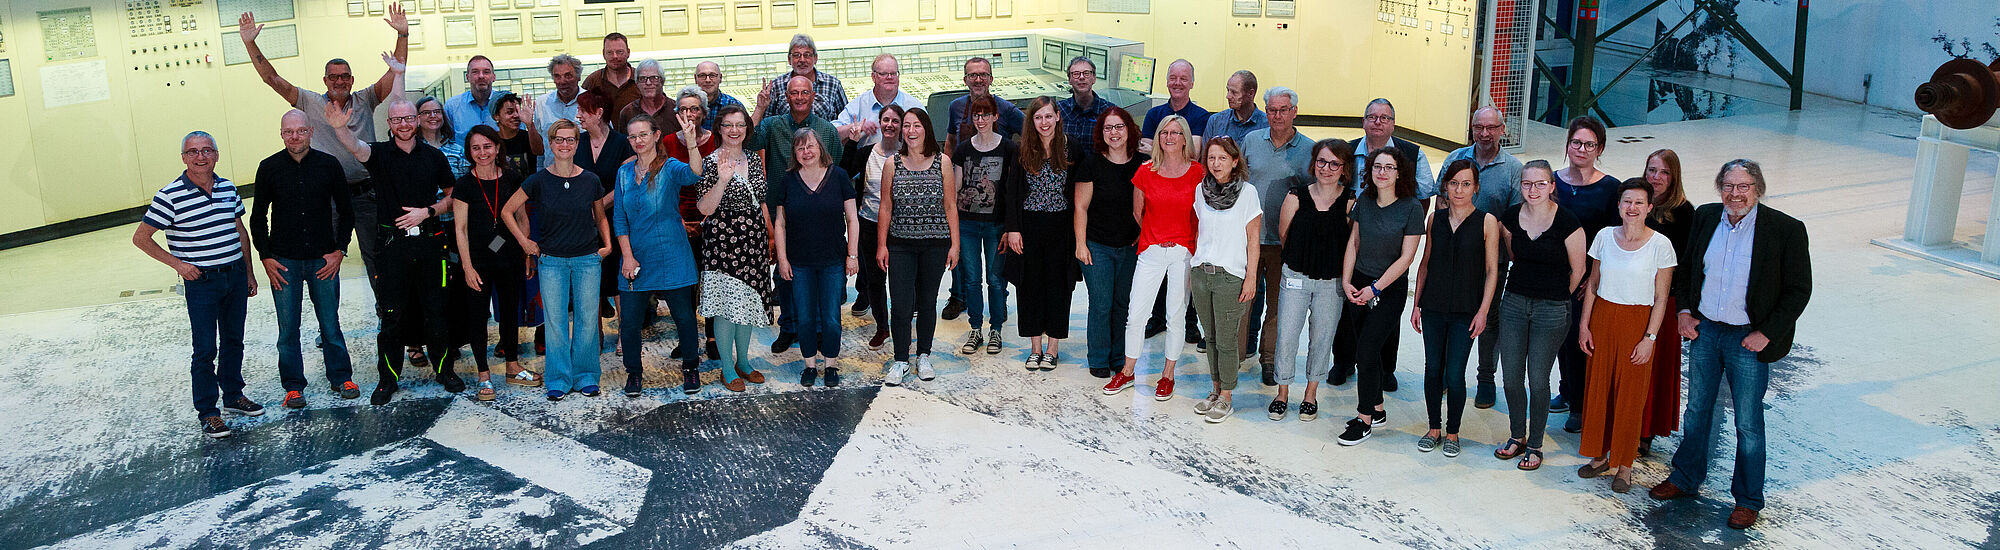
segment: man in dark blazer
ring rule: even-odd
[[[1765,451],[1763,409],[1770,364],[1788,355],[1797,324],[1811,293],[1811,270],[1805,224],[1761,202],[1767,183],[1757,162],[1739,159],[1725,164],[1716,178],[1721,203],[1701,206],[1694,215],[1691,235],[1680,257],[1681,273],[1686,273],[1677,286],[1681,336],[1689,341],[1687,374],[1689,394],[1683,427],[1685,436],[1673,459],[1670,477],[1650,490],[1652,498],[1664,500],[1695,496],[1707,473],[1715,436],[1714,416],[1718,385],[1726,376],[1731,386],[1737,436],[1737,450],[1731,492],[1737,503],[1728,520],[1729,528],[1744,529],[1754,524],[1764,503]]]

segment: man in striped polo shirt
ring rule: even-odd
[[[232,184],[213,172],[219,157],[214,140],[207,132],[195,131],[183,138],[180,157],[186,167],[182,175],[156,193],[133,238],[133,243],[150,257],[174,269],[185,282],[185,295],[192,332],[191,374],[193,381],[193,400],[204,434],[216,439],[231,435],[216,406],[220,397],[222,409],[249,417],[263,414],[263,408],[243,395],[244,382],[241,371],[247,298],[257,294],[257,280],[245,261],[249,235],[240,218],[246,211]],[[163,250],[153,238],[154,232],[165,231],[168,247]]]

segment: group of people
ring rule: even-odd
[[[1192,408],[1212,424],[1232,417],[1239,366],[1257,357],[1272,419],[1316,420],[1320,387],[1356,380],[1357,408],[1337,442],[1355,446],[1389,421],[1382,394],[1397,391],[1396,349],[1403,322],[1423,338],[1427,427],[1417,450],[1458,456],[1468,365],[1476,359],[1475,408],[1506,399],[1510,436],[1492,453],[1524,470],[1539,469],[1548,414],[1568,412],[1567,432],[1582,433],[1583,477],[1610,477],[1613,491],[1630,490],[1633,460],[1658,436],[1685,429],[1671,477],[1651,490],[1661,500],[1694,494],[1707,470],[1718,381],[1730,379],[1738,438],[1732,527],[1748,527],[1762,506],[1762,401],[1770,364],[1786,355],[1811,288],[1804,224],[1760,202],[1767,185],[1757,162],[1732,160],[1716,176],[1722,202],[1697,208],[1685,197],[1679,156],[1664,148],[1648,156],[1642,177],[1619,181],[1597,165],[1610,137],[1588,116],[1569,123],[1562,166],[1516,159],[1498,146],[1506,127],[1491,107],[1471,114],[1472,144],[1451,153],[1435,173],[1419,146],[1395,136],[1395,107],[1383,98],[1366,105],[1360,140],[1309,139],[1294,126],[1301,96],[1284,86],[1262,90],[1249,70],[1228,77],[1228,109],[1211,113],[1191,101],[1194,67],[1184,59],[1168,66],[1168,100],[1138,117],[1092,94],[1096,68],[1084,57],[1069,62],[1070,97],[1033,99],[1024,109],[991,94],[992,64],[980,56],[963,64],[969,94],[952,102],[943,127],[899,85],[897,58],[884,53],[871,65],[872,88],[850,99],[835,76],[818,70],[814,42],[801,34],[788,47],[790,70],[762,85],[753,109],[719,91],[719,67],[701,63],[691,84],[669,99],[657,62],[631,63],[627,39],[615,33],[603,39],[605,67],[583,78],[577,59],[559,54],[547,65],[556,91],[530,98],[493,89],[493,62],[477,55],[466,64],[467,93],[447,99],[400,97],[409,28],[398,5],[386,19],[398,36],[382,79],[358,91],[345,60],[325,64],[325,94],[290,85],[260,53],[254,17],[244,13],[240,34],[260,77],[293,107],[279,122],[285,148],[259,164],[250,222],[231,182],[214,174],[215,139],[196,131],[182,141],[184,174],[157,194],[133,242],[183,277],[194,336],[194,402],[205,434],[229,435],[220,413],[263,414],[244,394],[240,368],[246,299],[259,291],[252,247],[275,297],[285,407],[306,406],[299,324],[304,294],[312,295],[329,387],[344,400],[360,397],[338,320],[338,269],[356,235],[381,322],[373,404],[388,403],[418,365],[448,391],[495,398],[486,352],[489,320],[497,321],[503,383],[544,388],[548,400],[600,395],[600,314],[615,317],[628,397],[642,394],[641,335],[663,303],[675,329],[682,390],[700,391],[702,356],[717,360],[721,386],[737,393],[767,380],[749,361],[753,330],[776,325],[773,355],[798,346],[804,386],[840,384],[841,312],[853,277],[853,316],[873,314],[872,350],[893,342],[885,385],[934,379],[936,322],[965,314],[971,326],[959,353],[1001,353],[1010,293],[1030,372],[1060,367],[1076,282],[1087,287],[1086,352],[1081,362],[1111,396],[1136,385],[1148,341],[1165,332],[1153,398],[1171,400],[1186,343],[1201,350],[1212,387]],[[520,328],[535,323],[541,373],[521,367]],[[452,366],[467,345],[479,371],[470,387]],[[1679,419],[1682,343],[1687,341],[1687,415]],[[389,139],[373,142],[376,105],[384,105]],[[1291,390],[1303,369],[1305,386],[1294,407]]]

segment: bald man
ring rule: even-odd
[[[1190,62],[1184,59],[1177,59],[1169,65],[1167,82],[1166,86],[1169,94],[1168,102],[1148,109],[1142,124],[1140,142],[1140,151],[1148,154],[1152,152],[1152,136],[1160,121],[1170,115],[1180,115],[1188,121],[1191,132],[1197,136],[1205,135],[1206,124],[1212,113],[1193,102],[1190,95],[1194,68]]]
[[[698,64],[694,76],[696,86],[702,90],[708,99],[708,103],[703,128],[713,130],[719,112],[725,107],[730,105],[743,106],[740,100],[722,91],[720,85],[724,77],[719,66],[715,62],[705,61]]]
[[[321,336],[321,353],[329,390],[343,399],[356,399],[360,392],[352,377],[351,359],[339,324],[339,272],[356,218],[342,163],[333,155],[313,148],[314,126],[305,112],[294,108],[282,115],[279,133],[285,149],[265,158],[256,169],[256,188],[249,227],[250,240],[270,284],[278,320],[277,361],[282,385],[286,392],[282,406],[295,409],[307,406],[303,393],[307,386],[299,340],[303,297],[309,290]]]

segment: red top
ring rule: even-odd
[[[1141,253],[1154,244],[1170,243],[1188,248],[1192,254],[1196,239],[1196,219],[1193,208],[1196,192],[1203,178],[1201,165],[1191,162],[1185,174],[1177,178],[1164,177],[1153,170],[1154,161],[1142,164],[1133,177],[1133,186],[1144,194],[1145,206],[1140,223],[1140,234],[1136,246]]]
[[[699,235],[703,216],[698,207],[700,196],[695,185],[682,186],[679,197],[679,209],[685,226],[690,235]],[[668,158],[686,161],[686,150],[676,134],[668,134],[662,139]],[[697,145],[699,155],[695,162],[700,162],[719,147],[719,140],[717,134],[711,133],[708,139]]]

